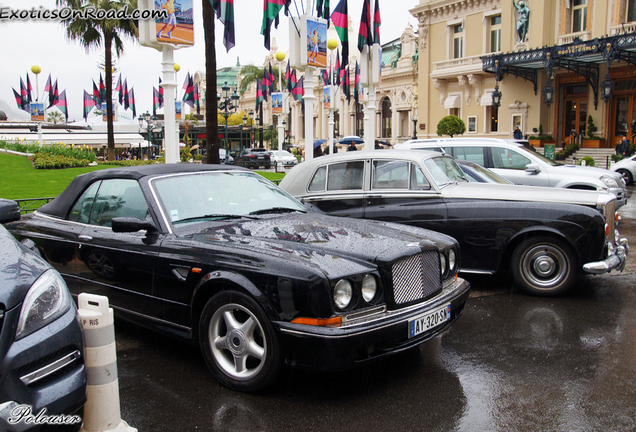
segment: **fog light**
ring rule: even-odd
[[[362,294],[363,298],[367,303],[373,300],[376,294],[377,288],[377,284],[374,276],[369,274],[364,277],[362,284]]]
[[[337,307],[341,309],[346,308],[349,304],[352,298],[352,287],[350,282],[344,279],[340,279],[336,284],[334,290],[334,301]]]

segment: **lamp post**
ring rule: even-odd
[[[411,119],[413,123],[413,135],[412,139],[417,139],[417,125],[418,119],[417,112],[416,112],[412,115]]]
[[[242,120],[242,124],[240,127],[240,134],[241,132],[240,139],[240,143],[241,151],[244,147],[243,138],[243,130],[247,124],[247,117],[245,114]]]
[[[330,155],[334,154],[334,146],[333,142],[334,138],[334,112],[336,100],[336,91],[334,91],[334,86],[330,85],[329,97],[330,99],[329,104],[328,135],[328,143],[327,148]],[[327,47],[330,51],[329,58],[329,71],[331,76],[333,77],[333,74],[331,70],[333,62],[333,52],[338,46],[338,41],[334,38],[330,38],[327,42]]]
[[[222,87],[222,94],[220,95],[217,94],[217,99],[219,102],[219,109],[224,111],[223,115],[225,119],[225,146],[224,144],[225,152],[225,161],[222,163],[227,163],[229,153],[228,138],[228,118],[234,110],[235,111],[238,107],[238,101],[240,97],[235,91],[230,95],[231,88],[226,81]]]
[[[253,135],[254,117],[254,112],[251,108],[248,114],[250,121],[250,130],[249,143],[249,147],[251,147],[254,139]]]
[[[35,99],[36,107],[39,101],[39,83],[38,76],[41,71],[41,68],[37,65],[33,65],[31,68],[32,73],[34,73],[36,78],[36,101]],[[41,147],[42,145],[42,126],[41,121],[38,121],[38,128],[37,126],[38,134],[38,142]]]
[[[138,120],[140,129],[144,129],[144,120],[146,123],[147,139],[150,144],[152,130],[155,125],[156,118],[152,118],[152,116],[147,112],[138,116]],[[141,141],[139,144],[139,159],[142,160],[142,152]]]
[[[285,113],[286,109],[285,110],[286,105],[283,100],[283,112],[277,116],[278,143],[278,154],[276,166],[276,172],[278,172],[278,165],[280,164],[282,169],[284,167],[282,157],[282,150],[284,127],[282,118]],[[279,50],[274,57],[279,61],[278,73],[279,71],[279,92],[282,92],[282,80],[281,76],[282,64],[285,58],[285,53]],[[285,97],[283,93],[283,99]]]

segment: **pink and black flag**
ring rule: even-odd
[[[334,24],[337,33],[340,39],[342,48],[342,64],[349,64],[349,50],[348,27],[349,26],[348,19],[348,7],[347,0],[341,0],[334,11],[331,16],[331,20]]]
[[[268,70],[266,66],[265,65],[263,72],[263,76],[261,84],[262,84],[263,90],[265,94],[269,93],[271,88],[273,84]]]
[[[58,83],[57,78],[54,84],[53,84],[51,92],[49,93],[49,97],[50,103],[47,109],[54,105],[57,100],[59,96],[58,91]]]
[[[342,70],[345,72],[344,75],[344,81],[343,85],[344,89],[343,88],[348,103],[350,103],[351,96],[350,87],[350,79],[349,66],[345,65]]]
[[[46,83],[44,90],[45,93],[48,93],[49,104],[52,104],[53,101],[52,90],[53,89],[51,79],[51,74],[49,74]]]
[[[272,22],[278,19],[278,15],[281,9],[284,7],[287,9],[291,0],[264,0],[263,13],[263,18],[262,22],[261,33],[264,37],[264,45],[266,49],[270,50],[271,28]],[[276,22],[276,28],[278,26]]]
[[[335,75],[335,84],[338,86],[342,85],[341,84],[341,79],[342,73],[339,53],[337,50],[336,55],[336,60],[334,73]]]
[[[123,90],[123,99],[124,109],[128,109],[129,107],[129,93],[127,85],[127,79],[124,79]],[[100,104],[101,106],[101,102],[99,102]]]
[[[318,0],[317,3],[317,16],[329,20],[330,10],[330,0]]]
[[[359,90],[360,84],[360,70],[357,60],[355,65],[354,84],[354,100],[356,104],[359,104],[360,88]]]
[[[25,99],[23,99],[22,94],[18,92],[14,89],[12,88],[16,102],[16,103],[19,108],[20,109],[25,111],[30,112],[30,108],[27,102],[26,106],[25,104]]]
[[[194,92],[194,86],[192,77],[188,72],[186,80],[188,81],[184,84],[185,88],[185,91],[182,99],[184,103],[188,105],[192,108],[194,108],[195,101]]]
[[[66,121],[68,122],[68,115],[67,102],[65,90],[57,96],[55,101],[54,101],[53,105],[57,107],[65,116]]]
[[[256,77],[256,82],[257,86],[256,91],[256,109],[258,110],[259,106],[263,101],[267,102],[267,93],[263,91],[263,87],[264,87],[260,80]]]
[[[21,77],[20,79],[20,92],[25,105],[28,107],[31,100],[27,86],[25,84]],[[28,74],[27,77],[28,79]]]
[[[198,83],[194,85],[194,102],[196,106],[197,111],[197,115],[201,114],[200,113],[200,103],[199,92]]]
[[[101,73],[100,74],[100,81],[99,88],[100,100],[101,102],[105,102],[106,100],[106,91],[103,79]]]
[[[132,109],[132,118],[134,119],[136,116],[136,108],[134,92],[134,88],[133,86],[128,93],[128,97],[127,98],[128,104]]]
[[[160,108],[164,106],[164,90],[162,86],[161,85],[162,81],[160,77],[159,80],[159,84],[158,88],[159,98],[159,104],[158,108]]]
[[[83,116],[86,121],[88,116],[88,115],[92,109],[96,106],[96,102],[92,95],[87,92],[84,89],[83,111]]]
[[[302,103],[302,104],[304,108],[304,76],[302,76],[296,83],[292,92],[294,99]]]
[[[357,47],[360,52],[362,52],[364,46],[367,45],[371,46],[373,43],[373,37],[371,27],[371,21],[370,0],[363,0],[363,7],[359,30],[358,41]]]
[[[32,101],[32,97],[31,95],[32,89],[32,87],[28,73],[27,72],[26,80],[27,98],[29,103],[33,102]],[[36,99],[37,97],[39,95],[36,95]]]
[[[380,44],[380,31],[379,27],[381,26],[381,19],[379,5],[379,0],[375,0],[374,14],[373,35],[373,43],[376,44]]]
[[[291,80],[291,71],[290,62],[288,62],[286,68],[285,76],[284,77],[286,81],[286,88],[290,93],[292,90],[292,88],[290,80]]]
[[[226,48],[227,52],[233,47],[235,46],[235,37],[234,14],[234,6],[233,4],[234,0],[210,0],[217,17],[224,26],[224,30],[223,43]]]
[[[123,99],[123,90],[121,78],[121,74],[120,73],[118,80],[115,90],[116,91],[118,92],[118,101],[121,106]]]

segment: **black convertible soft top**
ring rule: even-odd
[[[73,180],[65,190],[52,201],[38,209],[38,212],[43,213],[56,218],[65,219],[70,207],[75,201],[78,196],[92,183],[97,180],[116,178],[121,179],[133,179],[137,180],[143,177],[161,175],[175,173],[229,170],[234,170],[249,171],[248,169],[230,165],[177,163],[179,164],[157,164],[128,167],[120,167],[101,170],[79,175]]]

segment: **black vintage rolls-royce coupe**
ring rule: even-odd
[[[463,272],[491,274],[510,269],[518,285],[530,294],[549,296],[560,295],[572,289],[581,273],[598,274],[624,269],[628,251],[627,239],[619,239],[615,224],[616,195],[606,192],[504,184],[468,182],[463,171],[453,158],[435,151],[384,150],[347,153],[317,158],[294,167],[280,183],[280,187],[305,203],[328,214],[355,218],[387,221],[439,231],[457,239],[461,246]]]
[[[51,264],[62,274],[73,294],[88,292],[108,296],[117,316],[133,320],[160,331],[198,343],[209,367],[222,384],[239,391],[255,391],[273,382],[282,364],[328,370],[344,369],[419,345],[446,330],[461,314],[469,293],[469,283],[458,277],[460,252],[457,242],[449,236],[414,227],[334,217],[310,211],[274,184],[243,168],[220,165],[177,164],[108,169],[78,176],[55,200],[6,227],[18,240],[31,240]]]

